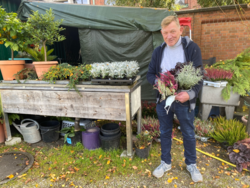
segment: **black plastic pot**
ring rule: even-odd
[[[66,141],[68,145],[76,145],[77,141],[78,142],[82,143],[82,132],[81,131],[77,131],[76,133],[75,131],[75,136],[73,137],[67,137],[67,140]]]
[[[111,136],[116,135],[120,132],[120,128],[118,124],[114,123],[106,123],[108,124],[104,124],[101,128],[101,132],[103,135],[104,136]]]
[[[60,122],[55,120],[52,120],[48,121],[44,121],[40,123],[40,127],[42,138],[43,141],[46,142],[53,142],[58,140],[59,138]]]
[[[118,133],[118,134],[111,136],[105,136],[100,132],[99,138],[100,138],[101,143],[101,147],[103,150],[118,149],[120,144],[120,142],[121,132]]]
[[[149,146],[143,149],[136,148],[136,155],[140,158],[141,158],[145,159],[149,157],[150,146],[149,148]]]

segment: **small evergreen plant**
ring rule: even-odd
[[[223,117],[220,116],[220,117],[213,119],[214,126],[214,133],[211,134],[212,137],[217,141],[222,143],[223,142],[228,142],[228,145],[232,145],[236,142],[243,139],[248,138],[248,134],[247,134],[245,125],[241,122],[237,120],[233,119],[227,120]]]

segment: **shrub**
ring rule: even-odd
[[[142,106],[142,117],[150,117],[157,118],[156,105],[157,104],[153,102],[151,103],[147,102],[149,101],[142,101],[141,108]]]
[[[160,137],[160,124],[158,119],[153,118],[149,117],[144,117],[146,118],[143,118],[141,123],[142,127],[142,131],[148,131],[149,133],[153,138],[154,139]]]
[[[214,126],[214,133],[211,134],[212,137],[217,141],[222,143],[223,142],[227,142],[229,146],[233,145],[236,142],[243,139],[248,138],[248,134],[247,134],[245,125],[241,122],[237,120],[233,119],[229,120],[226,120],[225,117],[220,117],[222,116],[213,119]]]
[[[195,130],[196,134],[199,136],[205,137],[209,137],[214,131],[214,126],[212,122],[207,120],[205,120],[205,121],[198,118],[195,118],[194,122]]]
[[[151,140],[152,142],[152,137],[151,135],[144,132],[141,133],[136,136],[137,139],[134,141],[136,148],[140,149],[144,149],[145,148],[149,145],[150,145]]]
[[[216,81],[221,81],[225,80],[226,81],[231,80],[233,76],[233,72],[231,70],[227,70],[214,68],[205,68],[206,72],[204,75],[207,80]]]

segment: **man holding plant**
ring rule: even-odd
[[[185,151],[184,153],[187,169],[190,173],[191,177],[194,182],[199,182],[203,181],[202,176],[196,166],[196,144],[193,121],[194,121],[194,111],[196,99],[202,86],[202,81],[200,80],[187,91],[182,91],[175,95],[175,100],[169,108],[167,114],[164,108],[166,100],[163,99],[161,94],[157,90],[157,104],[156,109],[160,125],[161,153],[162,151],[161,160],[161,164],[154,170],[153,175],[158,178],[162,177],[166,171],[171,170],[171,153],[170,155],[172,141],[171,140],[173,120],[174,113],[176,114],[179,121],[183,138]],[[174,68],[178,62],[184,63],[185,62],[193,62],[193,66],[197,68],[200,67],[202,70],[202,60],[200,48],[192,41],[187,37],[182,37],[183,28],[180,26],[178,18],[174,16],[170,16],[165,18],[164,18],[161,24],[161,32],[164,40],[163,44],[154,50],[147,74],[147,79],[151,85],[155,85],[160,77],[160,73],[164,73],[169,71]]]

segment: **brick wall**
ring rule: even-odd
[[[205,9],[193,10],[182,11],[176,12],[179,17],[192,17],[192,37],[193,41],[199,45],[201,49],[203,59],[207,59],[211,57],[216,57],[216,61],[234,58],[238,54],[250,46],[250,9],[243,5],[243,9],[245,12],[244,16],[247,21],[241,21],[237,12],[232,6],[228,6],[223,8],[223,12],[217,8],[209,8]],[[189,36],[189,28],[185,26],[183,34],[185,36]]]
[[[95,0],[95,5],[104,5],[105,4],[105,0]],[[93,5],[93,0],[90,0],[90,4]]]

